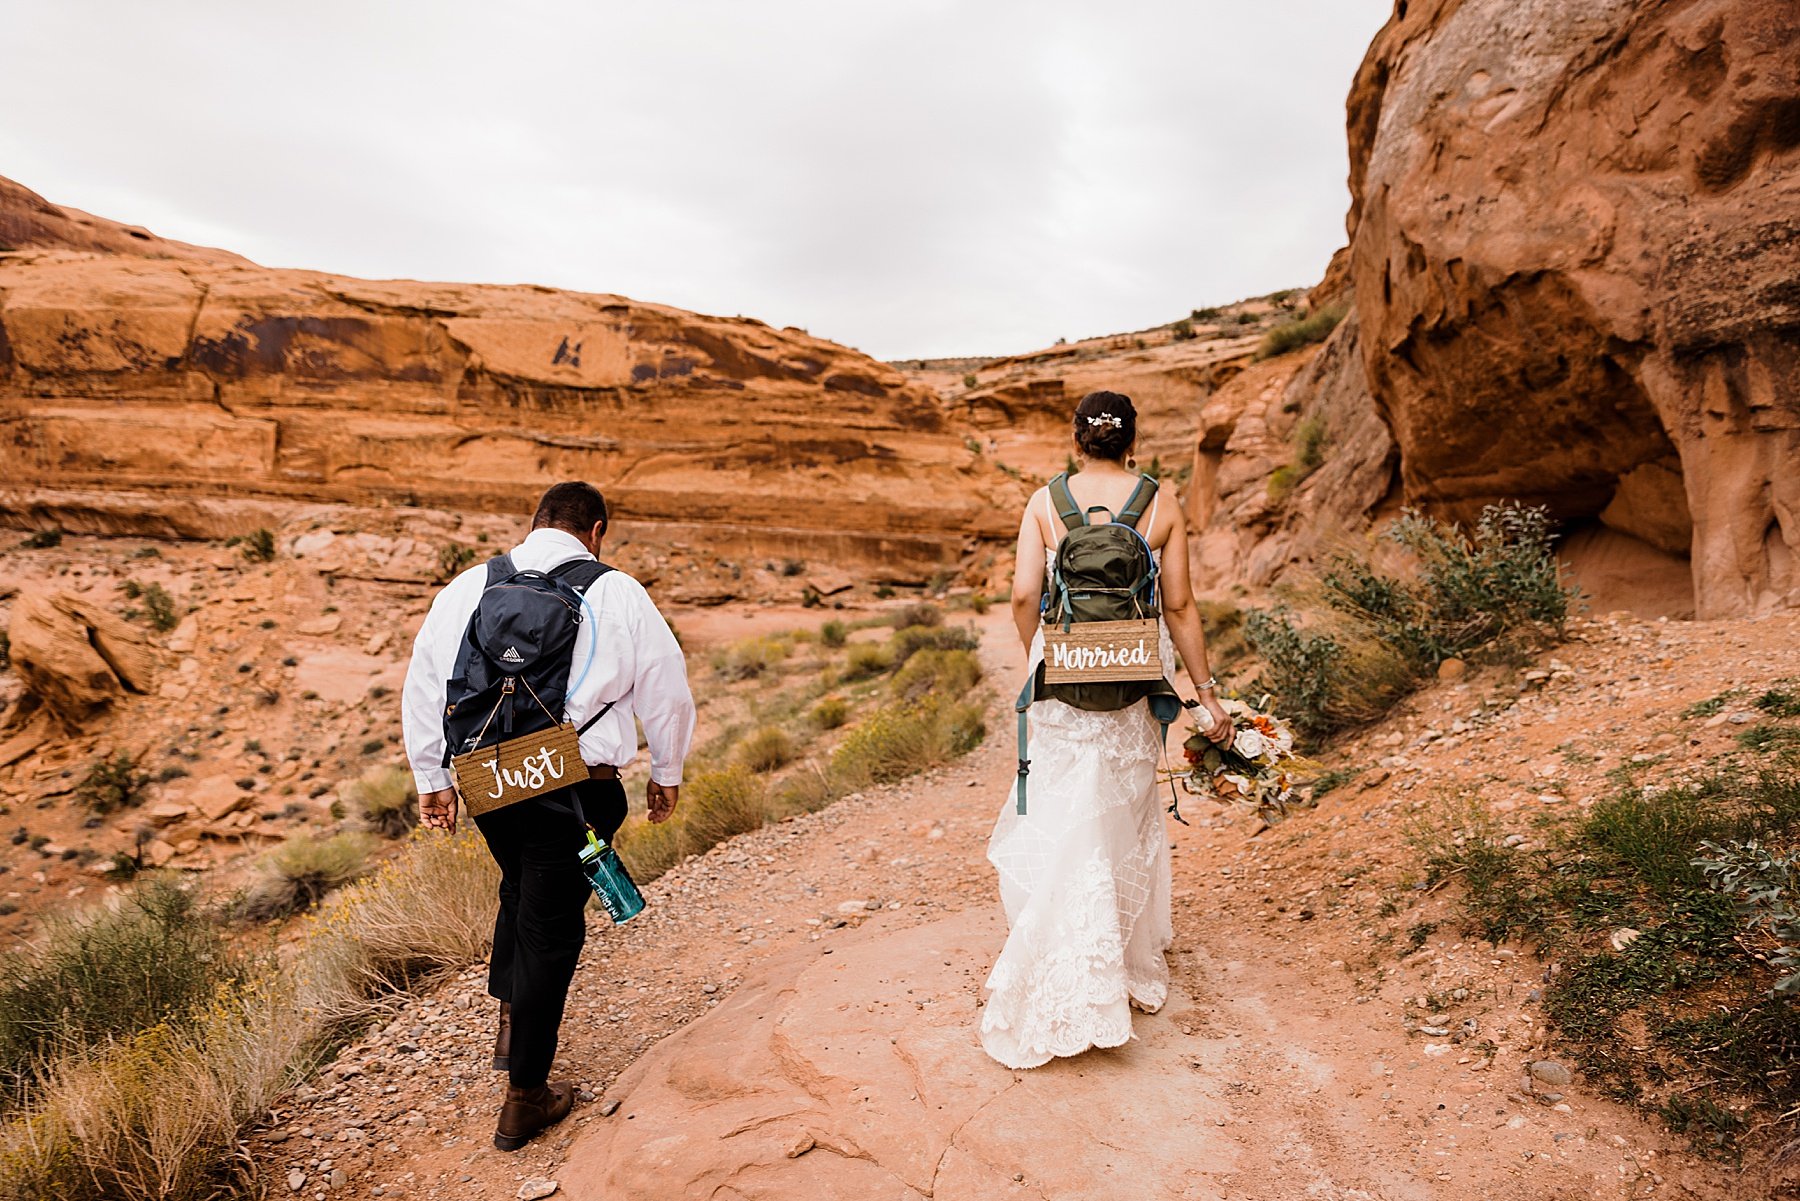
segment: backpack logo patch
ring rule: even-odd
[[[499,656],[499,660],[510,665],[518,665],[523,664],[524,658],[515,646],[508,646]]]

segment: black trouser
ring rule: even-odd
[[[568,806],[567,793],[560,791],[542,799],[564,806],[560,810],[528,800],[474,819],[502,872],[488,984],[490,995],[511,1005],[510,1084],[531,1089],[545,1083],[554,1059],[567,993],[585,938],[585,907],[592,891],[577,859],[586,837]],[[579,785],[584,815],[602,837],[611,840],[628,808],[622,786],[618,780],[595,780]]]

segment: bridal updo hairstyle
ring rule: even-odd
[[[1081,454],[1091,459],[1115,461],[1123,460],[1136,439],[1136,413],[1132,401],[1125,395],[1108,391],[1094,391],[1083,397],[1076,408],[1074,420],[1074,436],[1076,445]]]

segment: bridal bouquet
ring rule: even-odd
[[[1285,722],[1266,711],[1267,697],[1260,706],[1230,697],[1220,702],[1233,721],[1236,730],[1229,745],[1219,745],[1196,731],[1182,745],[1188,768],[1170,773],[1192,795],[1210,795],[1223,802],[1250,810],[1271,824],[1285,816],[1303,774],[1311,773],[1313,762],[1294,754],[1294,733]]]

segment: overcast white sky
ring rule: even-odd
[[[1345,233],[1344,100],[1357,63],[1391,8],[1388,0],[1165,0],[1159,3],[984,0],[430,0],[310,0],[296,4],[206,0],[0,0],[6,59],[0,73],[0,172],[57,201],[269,263],[377,277],[545,283],[800,326],[883,357],[1004,353],[1168,321],[1194,307],[1315,281]]]

